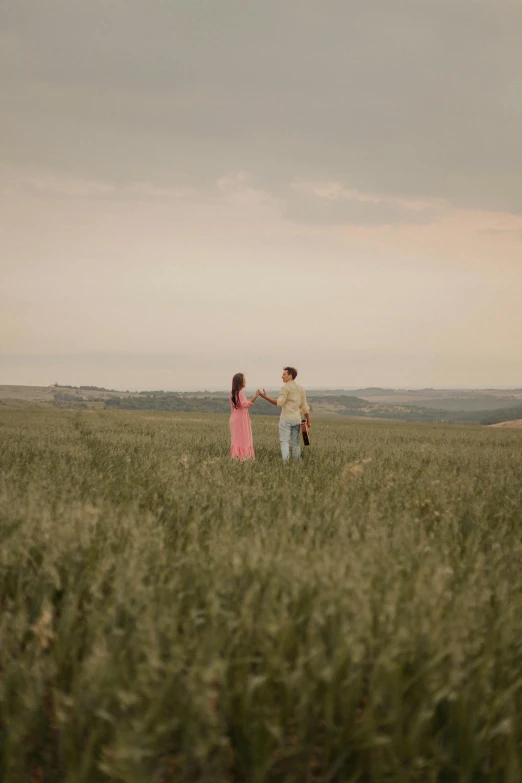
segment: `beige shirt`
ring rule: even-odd
[[[306,413],[310,410],[306,400],[306,395],[304,389],[293,380],[285,383],[281,389],[280,394],[277,400],[277,405],[282,408],[281,413],[281,418],[288,421],[301,422],[301,413]]]

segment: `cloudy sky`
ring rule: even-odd
[[[304,386],[522,386],[522,7],[517,0],[87,0],[4,0],[1,5],[0,65],[3,117],[0,126],[1,267],[0,306],[0,384],[97,384],[118,388],[226,388],[233,372],[245,371],[250,385],[276,385],[283,364],[297,365]]]

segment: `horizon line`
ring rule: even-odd
[[[342,386],[338,385],[330,386],[312,385],[302,385],[305,390],[330,391],[349,391],[374,390],[400,392],[415,391],[522,391],[522,386],[504,385],[494,385],[468,386],[464,385],[446,386],[418,386],[414,385],[408,386],[394,386],[390,385],[380,386],[374,385]],[[82,389],[86,391],[93,390],[132,393],[164,391],[174,393],[228,393],[228,389],[212,385],[204,388],[180,387],[148,388],[143,387],[113,388],[91,384],[76,385],[72,384],[36,384],[0,383],[0,387],[37,388],[67,388]],[[248,390],[255,389],[255,386],[246,386]]]

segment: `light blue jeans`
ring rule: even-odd
[[[279,435],[282,457],[284,462],[287,462],[290,458],[290,447],[292,452],[292,456],[297,459],[301,456],[300,435],[300,422],[294,422],[282,419],[280,419],[279,426]]]

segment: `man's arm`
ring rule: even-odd
[[[286,398],[284,388],[281,392],[279,398],[272,398],[267,395],[264,388],[260,394],[261,397],[272,404],[282,406],[284,403]]]
[[[301,408],[301,412],[305,417],[307,426],[309,429],[311,425],[310,418],[310,408],[307,402],[306,398],[306,394],[303,389],[302,394]]]
[[[263,389],[260,394],[261,397],[267,401],[275,405],[277,405],[277,399],[269,397],[266,393],[265,389]]]

